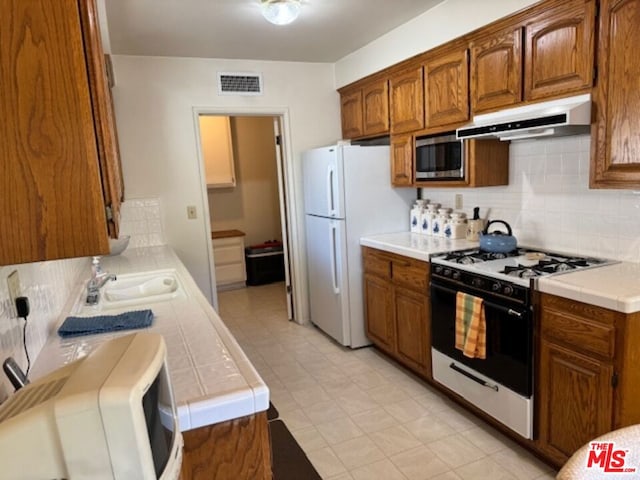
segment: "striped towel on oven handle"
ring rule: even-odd
[[[486,323],[483,299],[478,297],[461,292],[457,292],[456,296],[455,347],[463,352],[463,355],[471,358],[486,359]]]

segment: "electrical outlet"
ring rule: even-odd
[[[461,194],[456,194],[455,197],[455,209],[458,210],[462,209],[463,207],[463,195]]]
[[[188,219],[196,219],[197,217],[197,211],[196,206],[187,206],[187,215]]]
[[[10,300],[11,315],[12,319],[17,317],[17,313],[15,305],[15,298],[22,296],[21,292],[19,275],[17,269],[7,276],[7,282]]]

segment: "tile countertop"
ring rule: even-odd
[[[538,278],[538,289],[542,292],[551,294],[625,313],[634,313],[640,311],[640,263],[621,262],[610,265],[547,277]],[[360,245],[371,247],[425,261],[429,261],[429,255],[450,251],[479,247],[478,243],[465,240],[454,240],[406,232],[365,236],[360,239]]]
[[[540,278],[538,282],[538,289],[542,292],[559,296],[625,313],[634,313],[640,311],[640,263],[621,262],[610,265],[575,272]]]
[[[101,262],[104,270],[110,273],[121,274],[167,269],[175,269],[188,297],[102,312],[106,314],[119,313],[123,311],[151,308],[155,316],[149,331],[162,334],[167,345],[168,366],[176,400],[181,432],[268,410],[270,391],[223,322],[202,294],[191,276],[170,247],[156,247],[129,249],[116,257],[103,257]],[[57,329],[68,314],[63,314],[57,327],[51,334],[33,366],[31,375],[34,379],[85,355],[105,340],[139,330],[133,330],[63,339],[57,335]],[[78,285],[78,297],[69,299],[65,311],[74,313],[85,297],[85,281]]]
[[[442,237],[438,237],[407,232],[401,232],[397,233],[382,234],[365,236],[360,239],[360,245],[366,246],[424,261],[429,261],[429,256],[433,254],[465,249],[472,248],[478,248],[480,242],[473,242],[463,239],[453,240]]]

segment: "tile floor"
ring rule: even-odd
[[[323,478],[333,480],[482,480],[512,480],[554,479],[555,472],[523,449],[390,361],[373,348],[351,350],[338,345],[312,326],[302,326],[286,320],[284,285],[277,283],[219,293],[220,314],[269,387],[272,401],[286,424]]]

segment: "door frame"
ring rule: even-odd
[[[209,275],[211,286],[211,296],[215,311],[219,310],[216,285],[215,270],[212,241],[210,233],[210,216],[204,159],[201,150],[199,128],[199,115],[215,115],[232,117],[236,116],[254,116],[279,117],[281,129],[282,181],[285,190],[286,204],[285,219],[281,218],[281,222],[286,224],[287,242],[283,242],[283,246],[289,249],[285,256],[288,260],[289,265],[285,265],[291,275],[290,281],[293,292],[291,296],[293,320],[301,324],[303,320],[295,314],[300,311],[300,306],[304,304],[301,279],[302,275],[301,268],[303,258],[299,239],[292,233],[298,231],[297,206],[292,200],[295,196],[295,180],[291,139],[290,116],[289,109],[285,107],[232,107],[210,106],[193,106],[193,114],[195,137],[198,155],[198,165],[201,189],[201,197],[203,205],[203,222],[205,227],[207,248],[207,256],[209,264]]]

